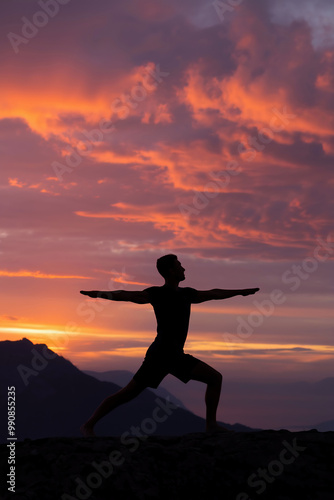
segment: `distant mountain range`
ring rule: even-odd
[[[278,399],[288,394],[290,398],[295,397],[299,394],[303,394],[311,396],[315,394],[327,397],[334,394],[334,377],[329,377],[316,382],[292,382],[288,383],[284,382],[280,384],[276,383],[272,385],[272,391]],[[103,381],[107,381],[115,383],[121,386],[125,386],[131,379],[133,375],[132,371],[120,370],[115,370],[106,372],[86,371],[83,372]],[[334,431],[334,419],[315,424],[301,425],[289,425],[287,428],[293,432],[304,431],[315,429],[321,432]],[[154,393],[162,397],[167,398],[167,397],[177,405],[185,409],[187,409],[183,402],[168,390],[160,385],[157,389],[151,389]],[[251,394],[256,392],[265,399],[270,395],[270,385],[262,386],[259,384],[249,384],[246,388]],[[242,387],[240,387],[234,392],[242,394]],[[230,385],[234,387],[234,382],[230,380]],[[173,383],[169,380],[169,385],[173,387]],[[307,415],[304,420],[307,422]]]
[[[103,399],[119,390],[121,386],[110,381],[102,381],[81,371],[68,360],[52,351],[44,344],[34,344],[26,338],[18,341],[0,341],[0,376],[5,388],[14,386],[16,394],[16,436],[18,440],[66,436],[73,437],[80,436],[79,427],[88,418]],[[153,435],[180,435],[196,432],[203,432],[205,428],[205,420],[182,407],[168,401],[147,389],[135,399],[118,408],[99,422],[96,427],[97,436],[118,436],[125,432],[133,433],[131,429],[136,427]],[[2,391],[0,403],[1,421],[5,422],[4,415],[7,415],[7,394]],[[256,430],[239,424],[233,426],[223,423],[224,426],[240,431],[249,431]],[[2,424],[0,435],[0,442],[5,442],[7,435],[7,426]],[[118,373],[115,377],[120,383],[123,374]],[[159,419],[151,418],[159,413]],[[164,419],[164,414],[169,417]]]
[[[290,426],[289,429],[290,430],[294,432],[305,431],[316,429],[317,431],[322,432],[334,431],[334,420],[330,420],[328,421],[319,423],[314,425],[302,426]]]
[[[264,407],[263,401],[270,407],[272,412],[276,411],[282,413],[281,418],[286,423],[278,425],[281,427],[271,425],[270,428],[278,430],[282,428],[295,432],[315,429],[321,432],[334,431],[334,377],[328,377],[317,381],[289,381],[256,382],[250,381],[242,384],[232,380],[229,383],[229,390],[238,394],[243,397],[246,404],[253,401],[253,404],[258,404]],[[287,420],[294,417],[294,422],[296,422],[295,414],[299,416],[297,422],[292,424]],[[270,412],[267,413],[270,419]],[[280,410],[284,408],[284,413]]]

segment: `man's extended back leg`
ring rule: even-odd
[[[80,430],[84,436],[94,436],[94,427],[98,421],[110,412],[120,405],[130,401],[140,394],[145,388],[145,387],[133,379],[126,385],[126,386],[119,391],[103,400],[99,407],[95,411],[88,421],[81,426]]]

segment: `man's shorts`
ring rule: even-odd
[[[149,348],[142,364],[138,371],[134,375],[133,379],[145,387],[157,388],[163,379],[167,374],[171,374],[186,384],[191,378],[192,369],[201,361],[189,354],[185,354],[183,351],[175,353],[167,353],[160,349],[158,350]]]

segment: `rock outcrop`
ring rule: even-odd
[[[17,442],[15,446],[15,494],[8,491],[3,480],[1,488],[1,498],[20,500],[67,500],[84,499],[99,500],[164,499],[251,500],[255,499],[286,500],[332,500],[334,496],[334,432],[321,433],[316,431],[297,432],[264,430],[257,432],[240,432],[216,434],[194,433],[176,437],[166,436],[123,435],[123,437],[68,438],[49,438]],[[3,476],[8,473],[8,463],[9,447],[5,444],[0,446],[1,468]]]

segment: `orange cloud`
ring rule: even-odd
[[[26,270],[14,271],[0,270],[0,276],[11,277],[29,277],[45,279],[93,279],[93,278],[85,276],[71,275],[65,275],[49,274],[43,273],[39,271],[32,271]]]
[[[186,228],[187,224],[185,219],[181,215],[176,213],[164,214],[155,207],[148,208],[147,206],[141,208],[133,205],[122,203],[112,205],[117,208],[123,210],[123,213],[111,212],[97,212],[97,213],[82,211],[75,212],[75,214],[81,217],[96,218],[104,219],[109,218],[126,222],[135,222],[139,223],[144,222],[144,223],[149,222],[153,223],[154,227],[164,230],[174,230],[176,229],[181,230]]]
[[[12,186],[18,187],[21,188],[27,185],[26,184],[26,183],[18,181],[18,179],[16,178],[9,178],[8,181],[9,181],[9,185]]]
[[[206,248],[209,242],[212,247],[220,247],[223,245],[231,245],[231,236],[235,236],[249,240],[253,240],[270,245],[281,247],[294,246],[298,245],[302,246],[303,243],[292,241],[289,235],[263,229],[253,229],[246,225],[240,226],[221,221],[218,213],[213,220],[201,213],[195,226],[191,221],[187,220],[181,213],[173,212],[165,213],[156,206],[149,207],[147,206],[142,207],[123,203],[117,203],[111,206],[117,210],[110,212],[93,212],[79,211],[75,212],[77,216],[91,218],[108,219],[108,218],[125,222],[148,223],[152,223],[154,227],[162,231],[173,231],[174,235],[174,239],[168,239],[168,247],[196,246],[200,248]],[[147,249],[151,245],[144,245]],[[143,248],[143,242],[139,245]]]
[[[31,129],[47,139],[53,134],[58,134],[68,141],[73,132],[82,128],[87,128],[87,124],[82,125],[83,121],[90,123],[93,129],[102,120],[108,120],[114,114],[111,120],[122,119],[126,116],[140,114],[145,110],[145,101],[153,96],[159,84],[152,75],[157,71],[157,65],[150,61],[122,73],[117,74],[117,78],[113,77],[112,84],[108,81],[95,80],[92,87],[92,82],[87,77],[87,68],[83,65],[76,64],[74,69],[73,64],[63,59],[61,65],[54,64],[48,67],[48,71],[43,76],[43,87],[38,72],[30,71],[26,73],[24,85],[19,77],[15,77],[19,67],[9,64],[1,69],[12,77],[2,89],[6,96],[6,101],[0,111],[0,119],[20,117],[26,121]],[[73,122],[68,125],[59,119],[60,116],[78,116],[77,123]],[[157,113],[161,120],[169,120],[168,112],[162,108]],[[130,95],[131,104],[127,106],[124,95]],[[122,108],[124,115],[119,115]],[[142,90],[139,95],[139,86]]]
[[[298,107],[294,105],[289,96],[289,88],[287,83],[273,85],[272,81],[268,79],[268,73],[264,72],[256,78],[250,77],[256,63],[252,66],[248,61],[249,56],[242,55],[246,51],[252,51],[252,45],[256,46],[253,51],[257,48],[258,41],[255,33],[247,34],[241,38],[236,48],[236,52],[241,54],[238,58],[238,65],[233,75],[219,79],[217,77],[209,78],[203,74],[203,64],[198,62],[189,66],[185,72],[186,83],[183,88],[177,90],[178,99],[189,106],[196,121],[206,126],[213,126],[214,122],[210,111],[217,110],[220,116],[233,122],[237,125],[264,127],[269,127],[274,124],[283,131],[308,133],[325,136],[332,133],[333,125],[333,120],[328,121],[328,108],[322,105],[303,107]],[[326,68],[325,72],[318,77],[317,83],[318,87],[332,88],[333,72]],[[277,120],[275,110],[284,115],[284,109],[292,117],[285,122]],[[293,64],[295,55],[292,50],[285,64]],[[279,130],[275,131],[275,140],[284,141]],[[333,52],[326,55],[326,62],[334,57]],[[297,67],[301,61],[296,61]]]
[[[111,271],[97,270],[97,272],[110,275],[112,276],[111,280],[117,283],[125,284],[129,284],[143,286],[150,286],[150,284],[145,282],[143,282],[133,281],[131,275],[129,275],[123,271],[120,273]],[[127,247],[126,242],[124,242],[120,241],[120,244],[122,244]]]

